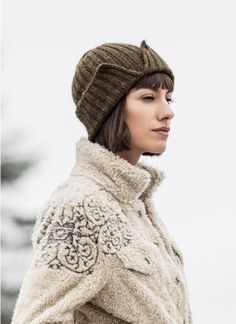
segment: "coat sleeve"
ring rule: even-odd
[[[16,303],[12,319],[12,324],[67,323],[74,323],[74,311],[93,298],[109,281],[109,259],[105,244],[104,237],[101,240],[101,232],[106,229],[105,233],[108,233],[108,216],[106,207],[102,206],[96,198],[88,197],[80,201],[54,204],[50,203],[42,211],[36,221],[32,237],[32,241],[35,253],[31,264],[24,278]]]

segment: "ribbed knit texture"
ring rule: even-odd
[[[144,39],[139,47],[130,44],[118,43],[105,43],[86,52],[77,64],[72,83],[72,96],[76,106],[76,114],[79,119],[85,126],[87,130],[89,140],[93,140],[105,121],[116,106],[119,101],[132,87],[139,79],[146,75],[156,72],[164,72],[168,74],[174,82],[174,76],[172,71],[164,60],[152,49],[146,43]]]

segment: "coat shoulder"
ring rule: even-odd
[[[55,190],[43,207],[37,218],[33,231],[32,238],[32,242],[36,255],[36,264],[39,266],[47,266],[54,269],[59,269],[64,267],[72,271],[80,273],[89,270],[96,262],[97,257],[100,252],[104,255],[111,254],[115,254],[123,247],[129,244],[134,238],[135,234],[121,209],[115,200],[110,199],[106,192],[100,191],[95,186],[88,189],[84,186],[80,187],[71,180],[63,183]]]

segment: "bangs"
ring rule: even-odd
[[[141,88],[149,88],[155,91],[159,89],[160,88],[169,90],[167,91],[169,92],[173,92],[174,88],[174,84],[172,80],[169,75],[163,72],[156,72],[151,74],[150,74],[143,77],[133,86],[133,89],[137,89],[137,90]]]

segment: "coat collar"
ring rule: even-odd
[[[99,144],[91,142],[86,137],[81,137],[76,143],[76,162],[71,171],[71,176],[76,176],[80,175],[87,176],[91,178],[104,187],[104,189],[111,193],[119,202],[129,202],[139,198],[144,199],[149,198],[156,189],[162,182],[165,177],[165,173],[161,170],[148,165],[143,162],[139,162],[135,165],[133,165],[118,155],[115,154]]]

